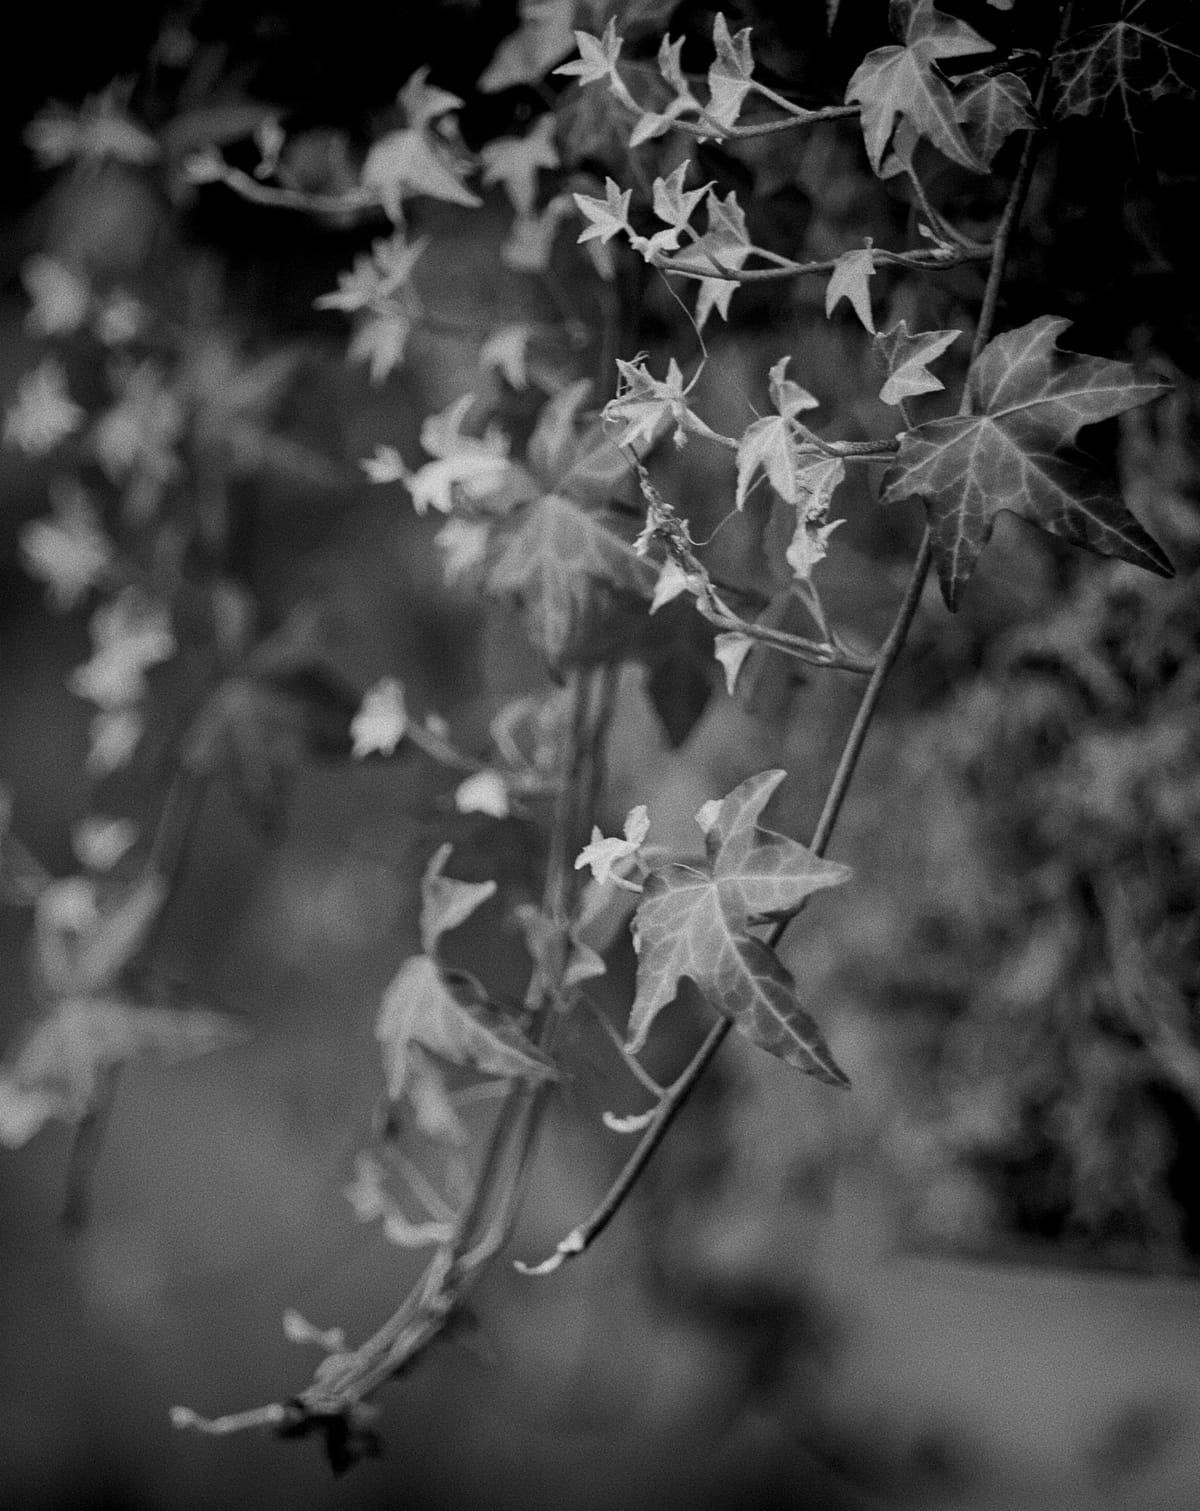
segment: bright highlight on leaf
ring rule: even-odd
[[[652,870],[636,915],[633,938],[639,955],[636,996],[629,1023],[629,1050],[641,1050],[657,1014],[674,1000],[683,979],[692,979],[714,1009],[730,1019],[739,1032],[771,1053],[833,1085],[849,1084],[833,1059],[815,1022],[796,1000],[795,982],[774,951],[755,932],[762,923],[790,917],[813,891],[841,884],[850,876],[846,867],[821,859],[799,843],[758,826],[759,816],[786,773],[774,770],[749,778],[706,814],[704,866],[672,864]]]

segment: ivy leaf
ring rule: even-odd
[[[593,386],[588,380],[579,380],[552,396],[543,407],[527,448],[527,461],[546,491],[565,495],[580,503],[600,508],[626,493],[632,478],[629,461],[596,420],[579,429],[579,413]]]
[[[744,28],[732,37],[724,13],[719,12],[714,20],[712,37],[716,56],[708,72],[709,102],[707,112],[723,127],[735,125],[746,96],[752,86],[753,64],[751,49],[751,28]]]
[[[29,1031],[18,1051],[0,1071],[0,1142],[13,1148],[22,1145],[52,1118],[76,1124],[92,1107],[102,1075],[116,1065],[147,1056],[174,1063],[241,1042],[246,1036],[240,1025],[227,1015],[205,1009],[144,1006],[123,995],[66,996]]]
[[[710,189],[706,207],[708,228],[689,250],[689,261],[702,268],[709,256],[731,271],[740,271],[749,257],[752,249],[744,212],[737,200],[735,191],[731,191],[723,200]],[[714,277],[701,279],[696,308],[696,324],[702,329],[710,313],[715,309],[722,319],[727,319],[731,300],[739,285],[735,280],[724,278],[714,273]]]
[[[605,200],[577,193],[572,196],[577,207],[588,223],[577,239],[580,244],[596,239],[606,243],[615,236],[629,230],[628,216],[633,190],[622,191],[612,178],[605,178]]]
[[[492,593],[514,598],[521,607],[531,639],[552,665],[560,665],[588,648],[589,630],[614,597],[648,598],[650,571],[623,539],[606,526],[601,516],[593,515],[564,495],[550,492],[520,511],[487,578]]]
[[[786,773],[770,770],[748,779],[717,804],[706,804],[697,819],[705,830],[706,861],[703,866],[670,864],[652,871],[636,914],[633,936],[638,953],[637,991],[629,1025],[629,1050],[640,1050],[658,1013],[673,1001],[683,978],[692,980],[714,1008],[732,1021],[738,1031],[771,1053],[832,1085],[848,1085],[814,1021],[796,1002],[794,981],[773,950],[751,931],[759,924],[792,915],[812,892],[843,883],[849,875],[846,867],[820,859],[800,843],[759,827],[760,813]]]
[[[557,122],[552,112],[540,116],[524,137],[502,137],[485,144],[481,150],[482,180],[485,185],[501,183],[515,211],[520,215],[528,216],[533,213],[536,197],[538,171],[544,169],[553,170],[561,164],[555,141]]]
[[[817,407],[817,399],[784,375],[790,358],[783,358],[773,366],[769,375],[769,390],[778,413],[752,422],[739,440],[737,458],[736,508],[743,508],[755,473],[760,469],[781,497],[794,504],[801,502],[798,475],[801,468],[791,422],[798,413]]]
[[[876,350],[889,374],[879,396],[884,404],[898,405],[908,398],[942,390],[944,384],[928,370],[929,364],[942,354],[963,332],[956,330],[925,331],[909,335],[906,321],[902,320],[888,331],[877,334],[875,340]]]
[[[166,900],[167,888],[163,878],[152,872],[99,902],[95,885],[78,877],[48,884],[37,900],[34,924],[34,965],[39,983],[49,994],[59,997],[80,997],[98,995],[112,988],[143,945]]]
[[[1142,102],[1171,93],[1194,96],[1200,55],[1174,41],[1166,28],[1151,26],[1152,0],[1124,0],[1118,18],[1072,32],[1052,58],[1052,73],[1058,90],[1053,113],[1059,118],[1100,113],[1118,104],[1131,131]]]
[[[869,291],[869,281],[876,269],[873,252],[868,247],[843,253],[837,260],[826,289],[825,312],[827,319],[841,299],[848,300],[866,330],[871,334],[876,333]]]
[[[676,360],[671,357],[665,380],[653,378],[641,357],[632,362],[617,359],[620,384],[618,395],[605,406],[604,417],[606,421],[622,423],[625,427],[615,441],[619,447],[633,447],[642,440],[648,449],[668,425],[673,426],[673,439],[676,446],[683,446],[688,431],[703,435],[712,435],[711,429],[691,410],[688,400],[690,385],[684,385],[682,372]]]
[[[903,434],[898,455],[884,476],[881,502],[890,503],[918,496],[924,501],[933,537],[934,558],[946,603],[953,610],[1002,509],[1007,510],[1076,545],[1106,555],[1116,556],[1165,576],[1174,575],[1168,558],[1123,504],[1115,481],[1074,445],[1079,429],[1150,401],[1169,386],[1157,381],[1140,381],[1126,363],[1060,351],[1055,343],[1071,322],[1044,315],[989,342],[968,376],[969,413],[925,423]]]
[[[483,201],[466,187],[446,159],[438,153],[423,132],[409,127],[386,134],[374,143],[368,152],[362,168],[361,181],[363,187],[378,194],[384,209],[392,220],[400,220],[402,199],[408,195],[424,195],[466,207],[478,207]]]
[[[517,1025],[488,1004],[478,984],[464,974],[445,971],[426,954],[408,958],[385,991],[376,1024],[376,1037],[381,1043],[389,1098],[398,1102],[406,1095],[411,1069],[410,1050],[414,1045],[487,1076],[526,1080],[534,1084],[558,1079],[558,1072],[545,1055],[525,1037]]]
[[[574,0],[520,0],[518,28],[501,43],[490,63],[479,80],[479,89],[485,93],[495,93],[518,85],[536,83],[556,64],[569,55],[576,47],[572,26],[575,12]]]
[[[681,229],[687,225],[697,206],[710,193],[708,184],[687,192],[683,187],[691,164],[686,159],[666,178],[656,178],[653,185],[653,208],[656,216],[674,228]]]
[[[874,172],[880,174],[898,122],[907,122],[951,160],[975,172],[986,172],[987,166],[967,141],[960,122],[954,93],[936,65],[948,59],[992,52],[993,46],[964,22],[938,13],[931,0],[894,0],[891,10],[893,21],[904,24],[904,44],[871,51],[850,79],[845,102],[858,104],[865,145]]]
[[[1003,143],[1016,132],[1031,129],[1037,124],[1027,83],[1015,73],[1003,72],[998,74],[983,74],[973,81],[965,81],[956,95],[958,118],[970,143],[984,162],[990,164]]]
[[[449,843],[441,845],[431,858],[423,875],[421,888],[422,900],[420,931],[422,947],[427,955],[436,956],[441,935],[458,927],[496,892],[496,882],[469,883],[444,876],[444,868],[454,848]]]

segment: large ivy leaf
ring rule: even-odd
[[[490,592],[514,599],[521,607],[531,640],[553,665],[558,665],[589,648],[589,633],[617,598],[649,598],[651,570],[605,522],[603,516],[591,514],[563,494],[549,493],[517,512],[487,578]]]
[[[1194,95],[1200,75],[1200,55],[1176,41],[1168,24],[1159,24],[1168,7],[1155,5],[1153,0],[1124,0],[1116,17],[1072,32],[1052,57],[1052,71],[1057,90],[1054,109],[1057,116],[1088,115],[1119,107],[1131,131],[1144,103],[1170,93]]]
[[[529,1041],[516,1024],[488,1004],[477,984],[461,973],[447,972],[426,954],[408,958],[383,994],[375,1031],[382,1048],[389,1097],[396,1102],[406,1095],[413,1070],[412,1046],[416,1045],[456,1064],[489,1076],[521,1079],[536,1083],[557,1079],[558,1074],[552,1063]]]
[[[858,103],[865,144],[873,170],[880,174],[898,124],[905,122],[953,161],[975,172],[987,172],[987,165],[967,140],[959,120],[958,105],[952,88],[936,66],[947,59],[993,52],[992,45],[965,23],[937,12],[931,0],[892,0],[891,17],[897,35],[903,27],[904,45],[872,50],[853,75],[846,90],[846,103]]]
[[[786,773],[776,770],[750,777],[720,802],[702,809],[697,821],[705,828],[706,862],[702,865],[669,864],[651,872],[635,917],[634,937],[638,955],[637,990],[629,1025],[629,1049],[640,1050],[658,1013],[673,1001],[684,978],[694,981],[714,1009],[730,1019],[738,1031],[772,1054],[832,1085],[848,1085],[812,1017],[797,1003],[795,982],[774,951],[751,931],[759,924],[793,914],[813,891],[842,883],[850,875],[846,867],[821,859],[799,843],[759,827],[758,817]]]
[[[1167,390],[1162,382],[1138,380],[1129,364],[1059,350],[1056,343],[1070,321],[1044,316],[992,340],[969,371],[967,414],[924,423],[903,434],[898,455],[884,476],[881,500],[887,504],[919,496],[925,504],[933,539],[934,558],[947,606],[954,609],[1002,510],[1007,510],[1077,546],[1126,560],[1169,577],[1174,571],[1160,547],[1124,506],[1114,479],[1074,445],[1079,429],[1147,402]]]

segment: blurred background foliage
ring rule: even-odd
[[[68,1241],[55,1225],[65,1144],[60,1130],[3,1159],[2,1500],[14,1506],[364,1505],[625,1506],[1184,1505],[1200,1439],[1200,1343],[1191,1281],[1200,1255],[1200,981],[1195,902],[1200,864],[1200,515],[1200,313],[1195,100],[1162,100],[1138,120],[1068,121],[1041,165],[1006,290],[1001,324],[1064,313],[1077,349],[1125,355],[1172,379],[1172,397],[1095,436],[1118,457],[1131,505],[1177,563],[1171,584],[1067,551],[1009,519],[956,618],[931,596],[873,739],[836,851],[856,868],[853,907],[820,900],[792,951],[856,1090],[844,1103],[734,1049],[685,1116],[618,1232],[576,1269],[540,1286],[498,1271],[478,1300],[482,1324],[386,1397],[388,1458],[333,1486],[308,1450],[255,1441],[215,1445],[170,1432],[167,1405],[248,1406],[304,1374],[277,1325],[285,1305],[360,1336],[416,1274],[415,1261],[353,1223],[341,1192],[380,1091],[372,1022],[379,991],[415,938],[416,877],[438,841],[456,841],[460,874],[534,888],[537,850],[526,822],[455,813],[443,774],[425,762],[365,770],[344,760],[346,712],[375,677],[399,675],[415,702],[480,733],[499,704],[538,685],[515,626],[443,580],[436,549],[398,489],[365,486],[356,463],[382,441],[417,459],[420,419],[482,381],[510,409],[521,400],[476,366],[480,329],[541,310],[550,295],[498,264],[503,209],[417,211],[439,254],[419,291],[437,319],[413,332],[407,362],[380,386],[346,363],[342,317],[314,309],[371,230],[258,207],[183,181],[183,159],[211,142],[252,169],[248,135],[270,115],[286,123],[297,184],[335,186],[417,65],[462,97],[469,146],[522,126],[544,102],[525,86],[482,95],[474,83],[516,21],[516,5],[446,0],[421,12],[356,3],[306,9],[202,0],[168,14],[162,4],[36,8],[4,64],[1,383],[7,408],[49,343],[95,414],[121,409],[101,317],[121,293],[155,314],[162,391],[140,395],[139,446],[154,426],[225,570],[276,645],[273,760],[242,763],[205,799],[161,949],[164,973],[252,1024],[252,1044],[180,1071],[134,1070],[122,1086],[97,1175],[93,1224]],[[805,833],[851,707],[852,687],[753,662],[738,703],[716,690],[684,622],[668,698],[633,671],[623,679],[609,794],[612,822],[644,800],[667,832],[746,773],[777,762],[791,772],[778,827]],[[22,840],[56,875],[72,871],[71,827],[94,807],[139,817],[180,729],[165,713],[128,771],[88,778],[89,716],[65,681],[89,649],[82,608],[53,616],[21,560],[22,529],[46,515],[55,464],[10,447],[1,453],[5,717],[0,756]],[[801,285],[790,300],[747,294],[731,326],[712,332],[703,402],[740,425],[784,349],[838,435],[876,433],[867,343],[852,322],[823,320],[820,289]],[[852,132],[706,158],[703,175],[753,195],[756,239],[820,255],[903,226],[909,208],[872,179]],[[597,1072],[572,1084],[549,1128],[518,1242],[538,1254],[578,1218],[620,1157],[597,1114],[630,1099],[601,1038],[575,1046]],[[757,57],[801,99],[834,100],[865,48],[889,41],[882,5],[844,0],[828,37],[823,6],[750,1],[723,9],[755,30]],[[868,640],[883,628],[918,531],[847,487],[826,598]],[[23,135],[51,100],[73,109],[108,88],[165,151],[154,171],[113,159],[48,174]],[[882,308],[934,328],[963,324],[980,291],[969,267],[929,291],[881,274]],[[41,323],[29,269],[44,255],[87,276],[92,315],[61,336]],[[693,446],[666,473],[704,535],[725,515],[731,478]],[[635,348],[691,352],[693,337],[663,286],[637,271]],[[619,7],[637,58],[666,28],[704,38],[714,6],[645,0]],[[505,990],[519,989],[520,947],[494,909],[465,931],[461,949]],[[2,915],[5,1042],[29,1015],[25,913]],[[571,127],[577,168],[635,173],[620,134],[580,106]],[[760,582],[769,569],[773,523],[760,503],[748,531],[719,538],[724,569]],[[183,709],[207,670],[186,651],[150,676],[155,707]],[[944,167],[937,190],[967,227],[991,213],[998,190]],[[1000,41],[1038,8],[1018,0],[1011,14],[980,3],[949,6]],[[619,1016],[631,963],[615,959],[599,1000]],[[686,1013],[658,1048],[663,1070],[690,1042]]]

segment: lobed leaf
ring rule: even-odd
[[[850,874],[845,867],[823,860],[797,842],[759,827],[760,813],[786,773],[773,770],[748,779],[717,804],[706,805],[697,819],[705,829],[706,865],[698,866],[670,863],[651,872],[635,917],[634,936],[638,957],[637,990],[629,1024],[629,1049],[640,1050],[658,1013],[673,1001],[684,978],[692,980],[717,1011],[730,1019],[738,1031],[769,1052],[831,1084],[848,1085],[810,1015],[796,1001],[794,981],[773,950],[750,931],[760,923],[792,915],[813,891],[842,883]]]
[[[888,331],[877,334],[875,340],[876,350],[889,376],[878,396],[885,404],[898,405],[908,398],[944,389],[943,383],[928,371],[929,364],[938,358],[963,332],[956,330],[929,331],[909,334],[906,321],[902,320]]]
[[[407,1094],[415,1062],[411,1052],[414,1046],[484,1075],[525,1080],[536,1083],[557,1079],[559,1073],[543,1053],[527,1039],[516,1024],[489,1006],[477,984],[460,973],[448,973],[426,954],[408,958],[385,991],[374,1030],[381,1045],[389,1098],[397,1102]]]
[[[954,609],[993,530],[997,514],[1005,509],[1073,544],[1106,555],[1116,556],[1166,576],[1174,575],[1168,558],[1124,505],[1114,479],[1074,446],[1080,428],[1142,405],[1166,391],[1167,384],[1139,380],[1128,364],[1059,350],[1056,341],[1071,322],[1044,315],[991,341],[969,371],[967,414],[921,424],[902,435],[899,452],[884,477],[881,499],[885,504],[919,496],[925,505],[932,534],[935,563],[947,605]]]
[[[867,155],[876,174],[884,173],[885,159],[899,125],[906,123],[952,161],[975,172],[987,172],[987,164],[968,142],[958,116],[958,106],[952,89],[937,65],[948,59],[992,52],[993,46],[964,22],[937,12],[931,0],[910,0],[892,6],[892,19],[904,28],[904,45],[881,48],[870,52],[851,78],[845,96],[847,103],[858,103]]]
[[[492,594],[510,597],[520,605],[532,641],[554,666],[584,649],[595,614],[616,596],[643,599],[650,595],[650,571],[625,541],[605,524],[602,516],[591,514],[563,494],[549,493],[519,511],[511,523],[503,545],[488,574],[487,585]]]

